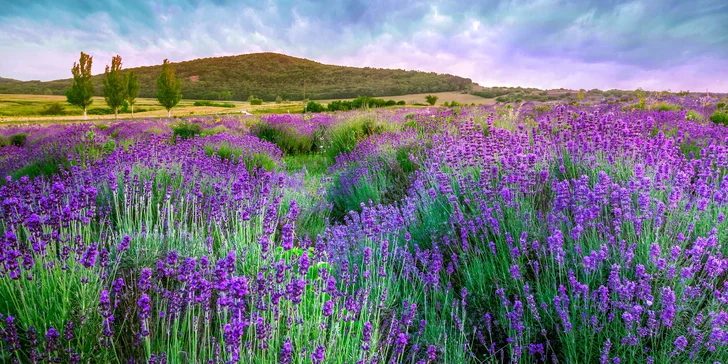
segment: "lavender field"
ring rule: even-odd
[[[714,363],[728,359],[728,126],[709,120],[725,106],[718,97],[654,96],[642,102],[380,109],[334,113],[212,118],[130,120],[107,123],[2,127],[0,135],[0,363]]]

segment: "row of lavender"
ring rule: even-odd
[[[714,361],[728,355],[725,215],[728,211],[728,132],[725,127],[685,120],[686,111],[626,111],[621,105],[559,106],[552,109],[526,105],[521,110],[485,108],[392,110],[303,117],[267,116],[262,122],[309,136],[322,130],[321,143],[329,143],[325,132],[365,119],[363,139],[332,162],[325,194],[305,196],[298,174],[286,174],[285,168],[250,168],[251,156],[264,154],[281,166],[281,152],[272,144],[248,135],[251,121],[196,121],[218,134],[174,141],[166,123],[150,122],[100,128],[87,125],[31,129],[27,146],[2,148],[4,174],[10,174],[52,150],[71,162],[52,177],[10,179],[0,188],[2,240],[0,244],[0,311],[3,315],[1,358],[21,362],[432,362],[608,362],[631,361],[662,362]],[[298,233],[307,208],[326,205],[332,221],[317,238]],[[235,151],[236,158],[223,158],[222,145]],[[681,100],[688,109],[695,100]]]

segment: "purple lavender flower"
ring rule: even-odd
[[[687,347],[688,343],[687,339],[683,336],[679,336],[674,342],[675,347],[677,351],[678,352],[682,352]]]
[[[12,316],[7,316],[5,320],[6,324],[3,333],[3,338],[7,345],[9,352],[14,352],[21,349],[16,326],[15,325],[15,318]]]
[[[280,363],[283,364],[288,364],[291,362],[292,356],[292,350],[291,339],[287,338],[285,341],[280,354]]]
[[[367,351],[371,348],[370,347],[369,343],[371,339],[372,330],[372,326],[370,322],[366,322],[364,325],[362,333],[362,350]]]
[[[436,360],[437,351],[437,347],[434,345],[430,345],[427,350],[427,357],[428,361],[432,361]]]
[[[310,357],[312,359],[313,363],[318,364],[323,362],[325,358],[324,356],[326,348],[323,346],[317,346],[314,350]]]
[[[138,287],[144,292],[146,292],[151,286],[150,279],[152,275],[152,273],[151,269],[147,268],[143,268],[141,271],[141,275],[140,279],[138,283]]]
[[[59,343],[60,334],[51,326],[47,331],[45,336],[46,342],[46,351],[49,355],[57,351],[60,347],[60,341]]]
[[[307,251],[304,251],[301,255],[298,260],[298,264],[299,274],[303,275],[307,275],[310,265],[310,261],[309,256]]]
[[[150,300],[149,296],[145,293],[143,293],[137,303],[138,309],[139,310],[138,315],[141,320],[145,320],[149,318],[151,314]]]
[[[327,301],[326,301],[323,307],[323,314],[326,318],[327,317],[333,314],[333,310],[334,304],[333,306],[333,301],[329,300]]]
[[[117,250],[120,254],[124,252],[130,248],[130,244],[131,238],[129,235],[124,235],[121,240],[121,241],[117,247]]]
[[[662,318],[664,326],[668,327],[672,327],[673,322],[676,311],[675,307],[676,297],[674,291],[669,287],[662,287],[662,303],[663,307]]]

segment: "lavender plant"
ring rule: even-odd
[[[728,228],[728,127],[704,121],[715,111],[718,99],[656,96],[644,99],[644,108],[612,103],[548,106],[525,104],[510,111],[495,107],[388,109],[309,115],[264,116],[259,119],[204,118],[185,121],[200,131],[188,139],[175,138],[170,120],[1,128],[2,137],[27,134],[25,144],[1,146],[0,230],[0,362],[290,363],[717,362],[728,356],[728,263],[725,245]],[[289,168],[293,149],[303,162],[328,163],[328,173],[310,172],[321,168]],[[289,139],[261,139],[261,125]],[[290,149],[300,144],[321,146]]]

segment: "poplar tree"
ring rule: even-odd
[[[126,86],[127,86],[125,78],[121,74],[122,65],[121,58],[118,54],[117,56],[113,57],[111,67],[107,65],[105,69],[105,77],[103,81],[103,90],[104,98],[108,106],[114,111],[115,119],[118,119],[118,111],[127,98]]]
[[[134,116],[134,105],[139,92],[140,86],[137,75],[131,70],[126,77],[126,99],[131,108],[132,119]]]
[[[177,79],[171,65],[167,59],[165,59],[162,68],[162,72],[157,81],[157,98],[160,104],[165,107],[168,112],[168,117],[171,117],[171,110],[181,100],[181,80]]]
[[[91,75],[92,57],[89,55],[81,52],[79,61],[77,64],[75,61],[72,69],[73,79],[72,86],[66,92],[67,101],[71,104],[79,107],[83,109],[84,120],[87,116],[87,109],[93,102],[92,98],[94,94],[94,87],[91,81]]]

